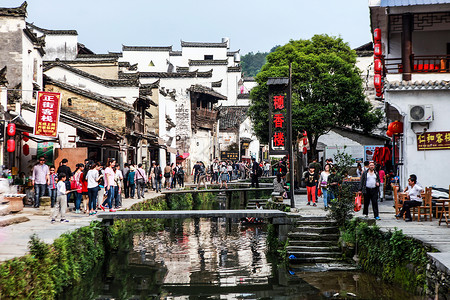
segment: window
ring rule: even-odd
[[[213,60],[213,55],[204,55],[204,60]]]
[[[72,98],[68,98],[68,106],[72,106]]]

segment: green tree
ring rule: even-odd
[[[372,105],[365,100],[360,72],[356,66],[356,53],[340,38],[323,35],[315,35],[309,40],[292,40],[285,45],[278,48],[266,57],[267,62],[256,76],[257,86],[251,92],[251,103],[249,114],[253,122],[256,135],[264,142],[268,142],[269,110],[269,95],[266,83],[269,77],[289,77],[289,64],[292,63],[292,106],[293,138],[296,139],[297,133],[306,130],[311,148],[311,156],[317,157],[316,147],[319,137],[334,127],[339,126],[350,126],[354,128],[360,128],[367,132],[371,131],[381,120],[381,111],[372,111]]]
[[[251,77],[252,77],[256,76],[266,62],[266,56],[277,49],[280,46],[278,45],[272,48],[269,52],[258,52],[256,53],[250,52],[246,54],[241,57],[241,63],[242,69],[244,76]]]

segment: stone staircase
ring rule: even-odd
[[[246,209],[256,209],[256,203],[257,203],[264,208],[268,201],[268,199],[249,199],[247,203]]]
[[[287,248],[287,253],[290,264],[306,264],[329,263],[340,263],[341,261],[342,254],[338,244],[339,238],[339,230],[334,221],[330,220],[325,217],[320,216],[300,217],[296,222],[295,226],[288,235],[289,239],[289,245]]]

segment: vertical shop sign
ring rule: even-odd
[[[49,137],[57,137],[58,127],[60,112],[60,100],[61,98],[60,93],[46,92],[38,92],[37,102],[36,107],[36,119],[34,131],[34,135],[44,136]]]

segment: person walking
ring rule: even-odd
[[[176,188],[177,179],[177,175],[176,175],[178,170],[178,166],[173,163],[171,165],[172,172],[171,170],[171,180],[170,187],[173,188],[171,189]]]
[[[193,182],[194,184],[198,183],[199,176],[198,175],[200,167],[200,163],[198,160],[195,165],[194,164],[193,169],[191,175],[194,175],[194,182]]]
[[[67,199],[66,204],[68,205],[70,198],[70,197],[72,193],[70,192],[71,186],[70,181],[72,178],[72,174],[73,176],[71,169],[67,164],[68,164],[68,160],[65,158],[63,158],[60,165],[57,170],[57,174],[61,174],[62,173],[66,174],[65,180],[66,188],[66,189],[68,192],[66,195]]]
[[[82,173],[84,169],[84,165],[80,163],[76,164],[76,169],[73,176],[73,181],[75,182],[74,186],[76,190],[75,193],[76,198],[75,199],[75,213],[79,214],[80,213],[80,209],[82,198],[82,181],[81,183],[82,177]]]
[[[162,184],[162,176],[163,178],[162,170],[159,164],[160,163],[156,163],[155,170],[155,177],[156,181],[155,185],[157,194],[159,192],[161,192]]]
[[[51,199],[51,208],[54,208],[55,202],[56,204],[57,192],[57,185],[58,177],[56,173],[55,172],[55,168],[56,167],[52,166],[49,168],[49,172],[50,172],[47,176],[46,183],[47,181],[48,192]]]
[[[67,206],[67,198],[66,196],[68,192],[66,189],[66,183],[65,185],[66,178],[66,174],[61,172],[58,176],[57,191],[57,198],[53,212],[51,222],[52,224],[55,223],[56,219],[57,216],[60,215],[60,223],[69,222],[65,217]]]
[[[269,176],[270,167],[270,163],[269,162],[265,162],[264,165],[264,176],[267,177]]]
[[[47,177],[50,173],[49,168],[45,163],[45,159],[43,156],[39,157],[39,163],[37,164],[33,167],[32,178],[32,185],[34,186],[35,192],[35,200],[34,207],[39,209],[40,205],[40,199],[44,194],[47,187]]]
[[[82,193],[82,199],[83,209],[83,213],[87,213],[89,210],[89,201],[88,192],[87,181],[86,177],[88,172],[90,169],[90,165],[88,164],[89,165],[84,165],[84,168],[81,175]]]
[[[97,213],[96,210],[96,206],[97,198],[99,190],[99,181],[103,175],[99,175],[100,165],[100,164],[96,163],[98,164],[92,164],[89,171],[87,172],[86,177],[88,193],[89,203],[88,202],[89,215],[93,215]]]
[[[114,208],[116,209],[121,208],[122,204],[122,200],[123,182],[123,174],[121,170],[119,165],[116,165],[114,169],[115,173],[115,175],[114,179],[117,185],[117,188],[115,192],[114,201],[115,199]]]
[[[112,206],[112,201],[115,194],[115,190],[117,187],[115,180],[114,181],[115,174],[113,169],[115,165],[115,159],[111,158],[110,160],[109,158],[104,172],[105,176],[104,175],[105,183],[105,192],[107,193],[107,197],[105,201],[99,206],[104,212],[106,210],[105,205],[107,205],[109,209],[110,212],[116,212],[116,211]]]
[[[328,179],[330,175],[331,166],[328,164],[326,164],[323,171],[321,172],[319,180],[319,184],[322,191],[324,205],[324,209],[327,210],[330,199],[330,194],[328,191]]]
[[[380,183],[380,179],[378,174],[375,170],[375,166],[374,162],[369,162],[368,169],[363,172],[361,179],[359,188],[359,192],[364,195],[364,203],[363,214],[368,217],[369,204],[372,203],[372,207],[375,219],[380,220],[378,208],[378,195]]]
[[[169,163],[167,163],[167,164],[164,168],[164,185],[165,189],[170,189],[170,178],[172,170]]]
[[[144,188],[147,181],[147,177],[145,173],[145,171],[142,167],[142,163],[139,163],[137,168],[135,172],[135,180],[137,191],[137,197],[138,199],[146,197],[144,195]]]
[[[319,179],[318,175],[315,172],[313,165],[310,165],[308,171],[304,172],[303,176],[306,184],[307,192],[307,205],[311,205],[311,201],[313,202],[313,206],[317,206],[316,201],[316,189],[317,183]]]
[[[130,171],[130,168],[128,163],[126,163],[124,164],[123,173],[123,186],[124,198],[127,199],[129,198],[129,186],[128,175]]]
[[[134,166],[130,166],[127,180],[129,185],[129,190],[130,194],[129,194],[131,199],[134,199],[136,187],[135,180],[135,170]]]
[[[152,165],[150,169],[149,180],[152,190],[156,191],[156,183],[155,174],[156,162],[154,161],[152,161]]]
[[[396,218],[402,218],[405,214],[405,222],[411,222],[412,220],[410,209],[414,207],[421,206],[423,201],[421,195],[423,188],[417,184],[417,176],[414,174],[410,174],[408,181],[408,187],[403,191],[408,193],[407,197],[408,200],[403,201],[403,205],[399,214],[396,215]]]
[[[228,189],[227,183],[228,175],[227,167],[225,163],[224,161],[219,169],[220,181],[220,189],[222,189],[224,183],[226,189]]]
[[[259,188],[259,182],[258,177],[262,175],[258,174],[260,173],[260,167],[255,158],[252,158],[251,178],[251,187],[254,187]]]
[[[203,162],[200,162],[199,164],[200,166],[198,174],[198,180],[197,189],[199,189],[202,182],[204,183],[205,189],[207,189],[207,179],[206,181],[207,176],[206,172],[206,168]]]
[[[384,200],[384,188],[385,174],[384,167],[382,167],[379,165],[378,164],[376,169],[379,175],[380,180],[379,193],[380,197],[380,202],[383,202]]]
[[[184,179],[185,173],[181,164],[178,166],[177,177],[178,179],[177,180],[180,188],[184,188]]]

